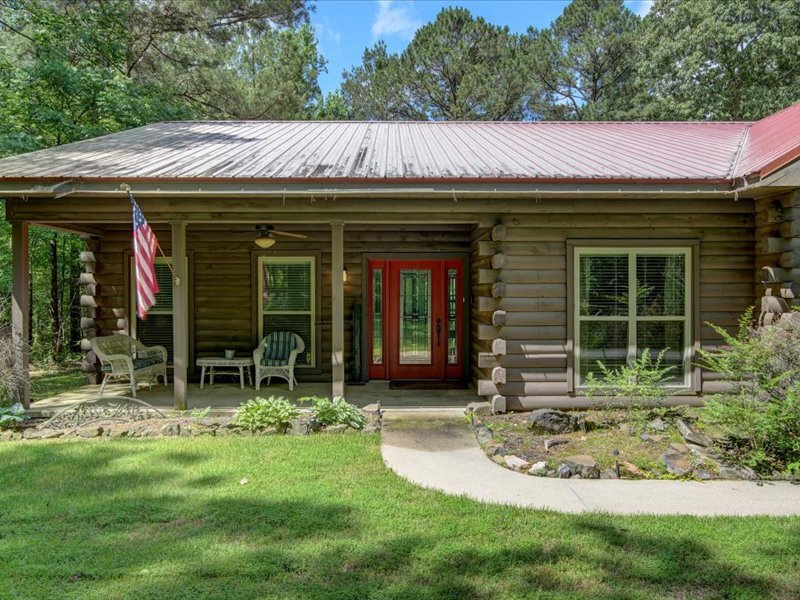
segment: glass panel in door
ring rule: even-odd
[[[432,360],[431,311],[431,271],[423,269],[401,269],[399,275],[400,308],[399,313],[399,364],[410,365],[431,364]]]

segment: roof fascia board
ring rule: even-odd
[[[320,196],[371,197],[377,194],[388,197],[428,197],[443,196],[451,198],[455,196],[489,197],[501,195],[526,197],[576,195],[652,195],[661,196],[666,194],[689,195],[705,194],[714,195],[729,195],[733,193],[730,183],[719,184],[715,183],[692,184],[683,182],[666,184],[658,183],[641,184],[557,183],[485,183],[392,185],[383,183],[313,186],[301,183],[283,184],[245,183],[142,182],[131,185],[133,193],[145,196],[174,197],[297,197]],[[109,182],[73,182],[70,187],[63,185],[53,186],[35,185],[0,180],[0,196],[13,197],[34,197],[55,198],[113,196],[126,197],[126,192],[120,188],[121,181]]]

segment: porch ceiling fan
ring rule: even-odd
[[[261,225],[256,226],[256,230],[260,232],[260,236],[255,239],[254,243],[259,247],[265,249],[272,247],[277,241],[275,237],[276,235],[300,239],[307,239],[307,235],[295,233],[277,230],[276,231],[272,225]]]

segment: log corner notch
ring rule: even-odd
[[[756,228],[762,232],[756,244],[757,264],[761,267],[759,281],[763,286],[761,294],[759,323],[765,325],[773,323],[784,313],[796,307],[800,307],[800,190],[767,199],[756,205]]]
[[[493,395],[491,398],[491,410],[492,414],[501,414],[507,412],[507,406],[506,397],[501,395]]]
[[[98,360],[91,348],[91,339],[97,337],[100,333],[97,327],[97,320],[99,316],[98,306],[96,298],[98,294],[98,288],[96,279],[97,265],[95,254],[99,247],[99,243],[95,238],[87,237],[83,239],[88,249],[80,253],[80,260],[83,265],[83,271],[80,276],[80,283],[84,288],[85,293],[80,296],[80,303],[85,312],[80,322],[83,335],[80,344],[81,350],[86,353],[84,359],[81,363],[81,371],[86,373],[90,384],[99,384],[101,375]]]

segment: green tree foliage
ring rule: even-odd
[[[292,27],[308,19],[303,0],[216,0],[212,2],[177,2],[173,0],[108,0],[99,2],[16,0],[0,3],[0,113],[6,125],[0,138],[0,152],[8,154],[64,143],[161,120],[196,117],[211,118],[249,117],[272,118],[299,118],[310,115],[317,89],[317,73],[325,66],[318,54],[311,29]]]
[[[760,119],[800,100],[800,0],[740,0],[728,2],[708,0],[657,0],[644,21],[644,30],[639,41],[642,52],[640,76],[645,95],[640,115],[645,118],[715,120]]]
[[[398,55],[389,54],[383,42],[365,51],[362,64],[343,74],[342,94],[355,118],[372,119],[494,120],[522,119],[529,99],[535,89],[526,67],[527,43],[524,38],[510,33],[507,28],[495,26],[461,8],[448,8],[441,11],[435,21],[420,28],[404,52]]]
[[[641,26],[641,20],[623,5],[622,0],[574,0],[554,22],[551,27],[541,30],[529,29],[528,34],[532,47],[530,53],[533,78],[540,82],[545,91],[544,100],[531,108],[544,118],[590,120],[614,120],[631,116],[633,90],[638,56],[636,52],[636,38]]]
[[[324,64],[318,52],[303,0],[216,0],[205,2],[187,2],[172,0],[111,0],[84,2],[69,0],[0,0],[0,157],[65,143],[162,120],[189,118],[310,118],[316,109],[317,77]],[[35,360],[63,360],[77,350],[81,332],[78,278],[81,266],[77,257],[84,244],[73,235],[32,227],[30,244],[31,348]],[[10,229],[0,213],[0,334],[8,335],[11,255]]]
[[[207,48],[208,56],[215,56],[215,66],[199,70],[188,79],[189,95],[203,106],[202,112],[208,116],[241,119],[287,119],[308,118],[314,115],[321,92],[317,82],[319,73],[325,69],[325,62],[318,52],[313,30],[307,24],[299,28],[268,29],[260,33],[249,31],[237,34],[225,45]]]

